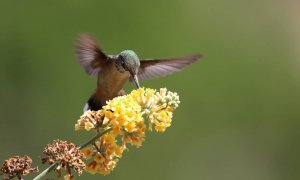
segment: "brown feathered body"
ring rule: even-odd
[[[98,75],[97,86],[95,93],[95,98],[101,101],[101,102],[105,102],[115,97],[120,95],[124,95],[124,91],[123,88],[126,83],[129,79],[130,75],[128,72],[119,72],[116,67],[114,63],[110,63],[103,67],[101,71]]]

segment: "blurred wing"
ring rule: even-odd
[[[203,56],[200,54],[196,54],[198,55],[194,55],[185,57],[168,59],[156,60],[147,60],[141,61],[140,69],[139,70],[138,75],[138,79],[141,81],[154,78],[161,77],[180,71],[187,66],[188,66],[195,62]]]
[[[100,47],[97,44],[97,43],[93,37],[87,34],[83,34],[79,36],[76,46],[76,53],[78,60],[80,64],[85,70],[89,75],[97,75],[108,59],[107,55],[101,51]]]

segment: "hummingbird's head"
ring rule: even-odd
[[[140,65],[140,61],[137,55],[134,51],[130,50],[123,50],[118,56],[116,62],[118,68],[129,72],[131,77],[135,83],[137,87],[137,88],[141,88],[140,87],[137,76]]]

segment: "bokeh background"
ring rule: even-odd
[[[114,171],[109,176],[83,174],[79,179],[102,179],[113,180],[117,179],[170,180],[194,179],[213,180],[292,180],[300,178],[300,112],[299,108],[300,104],[300,50],[300,3],[296,1],[264,0],[242,1],[237,0],[219,1],[214,0],[132,1],[101,1],[97,0],[75,1],[24,1],[0,0],[0,7],[0,148],[0,162],[14,155],[30,155],[42,171],[46,166],[39,164],[39,157],[45,145],[54,139],[58,138],[75,142],[79,144],[94,134],[74,131],[74,124],[81,114],[83,105],[95,87],[97,79],[87,76],[77,62],[74,53],[75,40],[81,32],[89,32],[97,38],[106,52],[113,55],[125,49],[132,49],[142,58],[154,57],[158,58],[182,56],[200,52],[204,54],[204,59],[180,73],[163,78],[142,82],[143,86],[154,88],[165,87],[180,94],[182,105],[175,111],[173,125],[164,134],[148,133],[145,144],[139,149],[131,148],[119,162]],[[126,88],[129,92],[134,86],[129,84]],[[24,179],[33,179],[32,175]]]

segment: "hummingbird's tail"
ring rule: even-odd
[[[88,100],[85,105],[83,109],[83,113],[84,112],[88,110],[97,111],[103,108],[101,107],[105,105],[106,105],[105,101],[111,100],[108,98],[102,99],[102,101],[100,100],[101,98],[99,97],[99,93],[94,93]],[[126,93],[124,89],[121,89],[115,97],[118,96],[122,96],[126,95]],[[105,103],[102,103],[103,102]]]
[[[93,94],[86,103],[83,109],[83,113],[84,112],[88,110],[96,111],[101,109],[103,105],[101,102],[102,101],[97,100]]]

